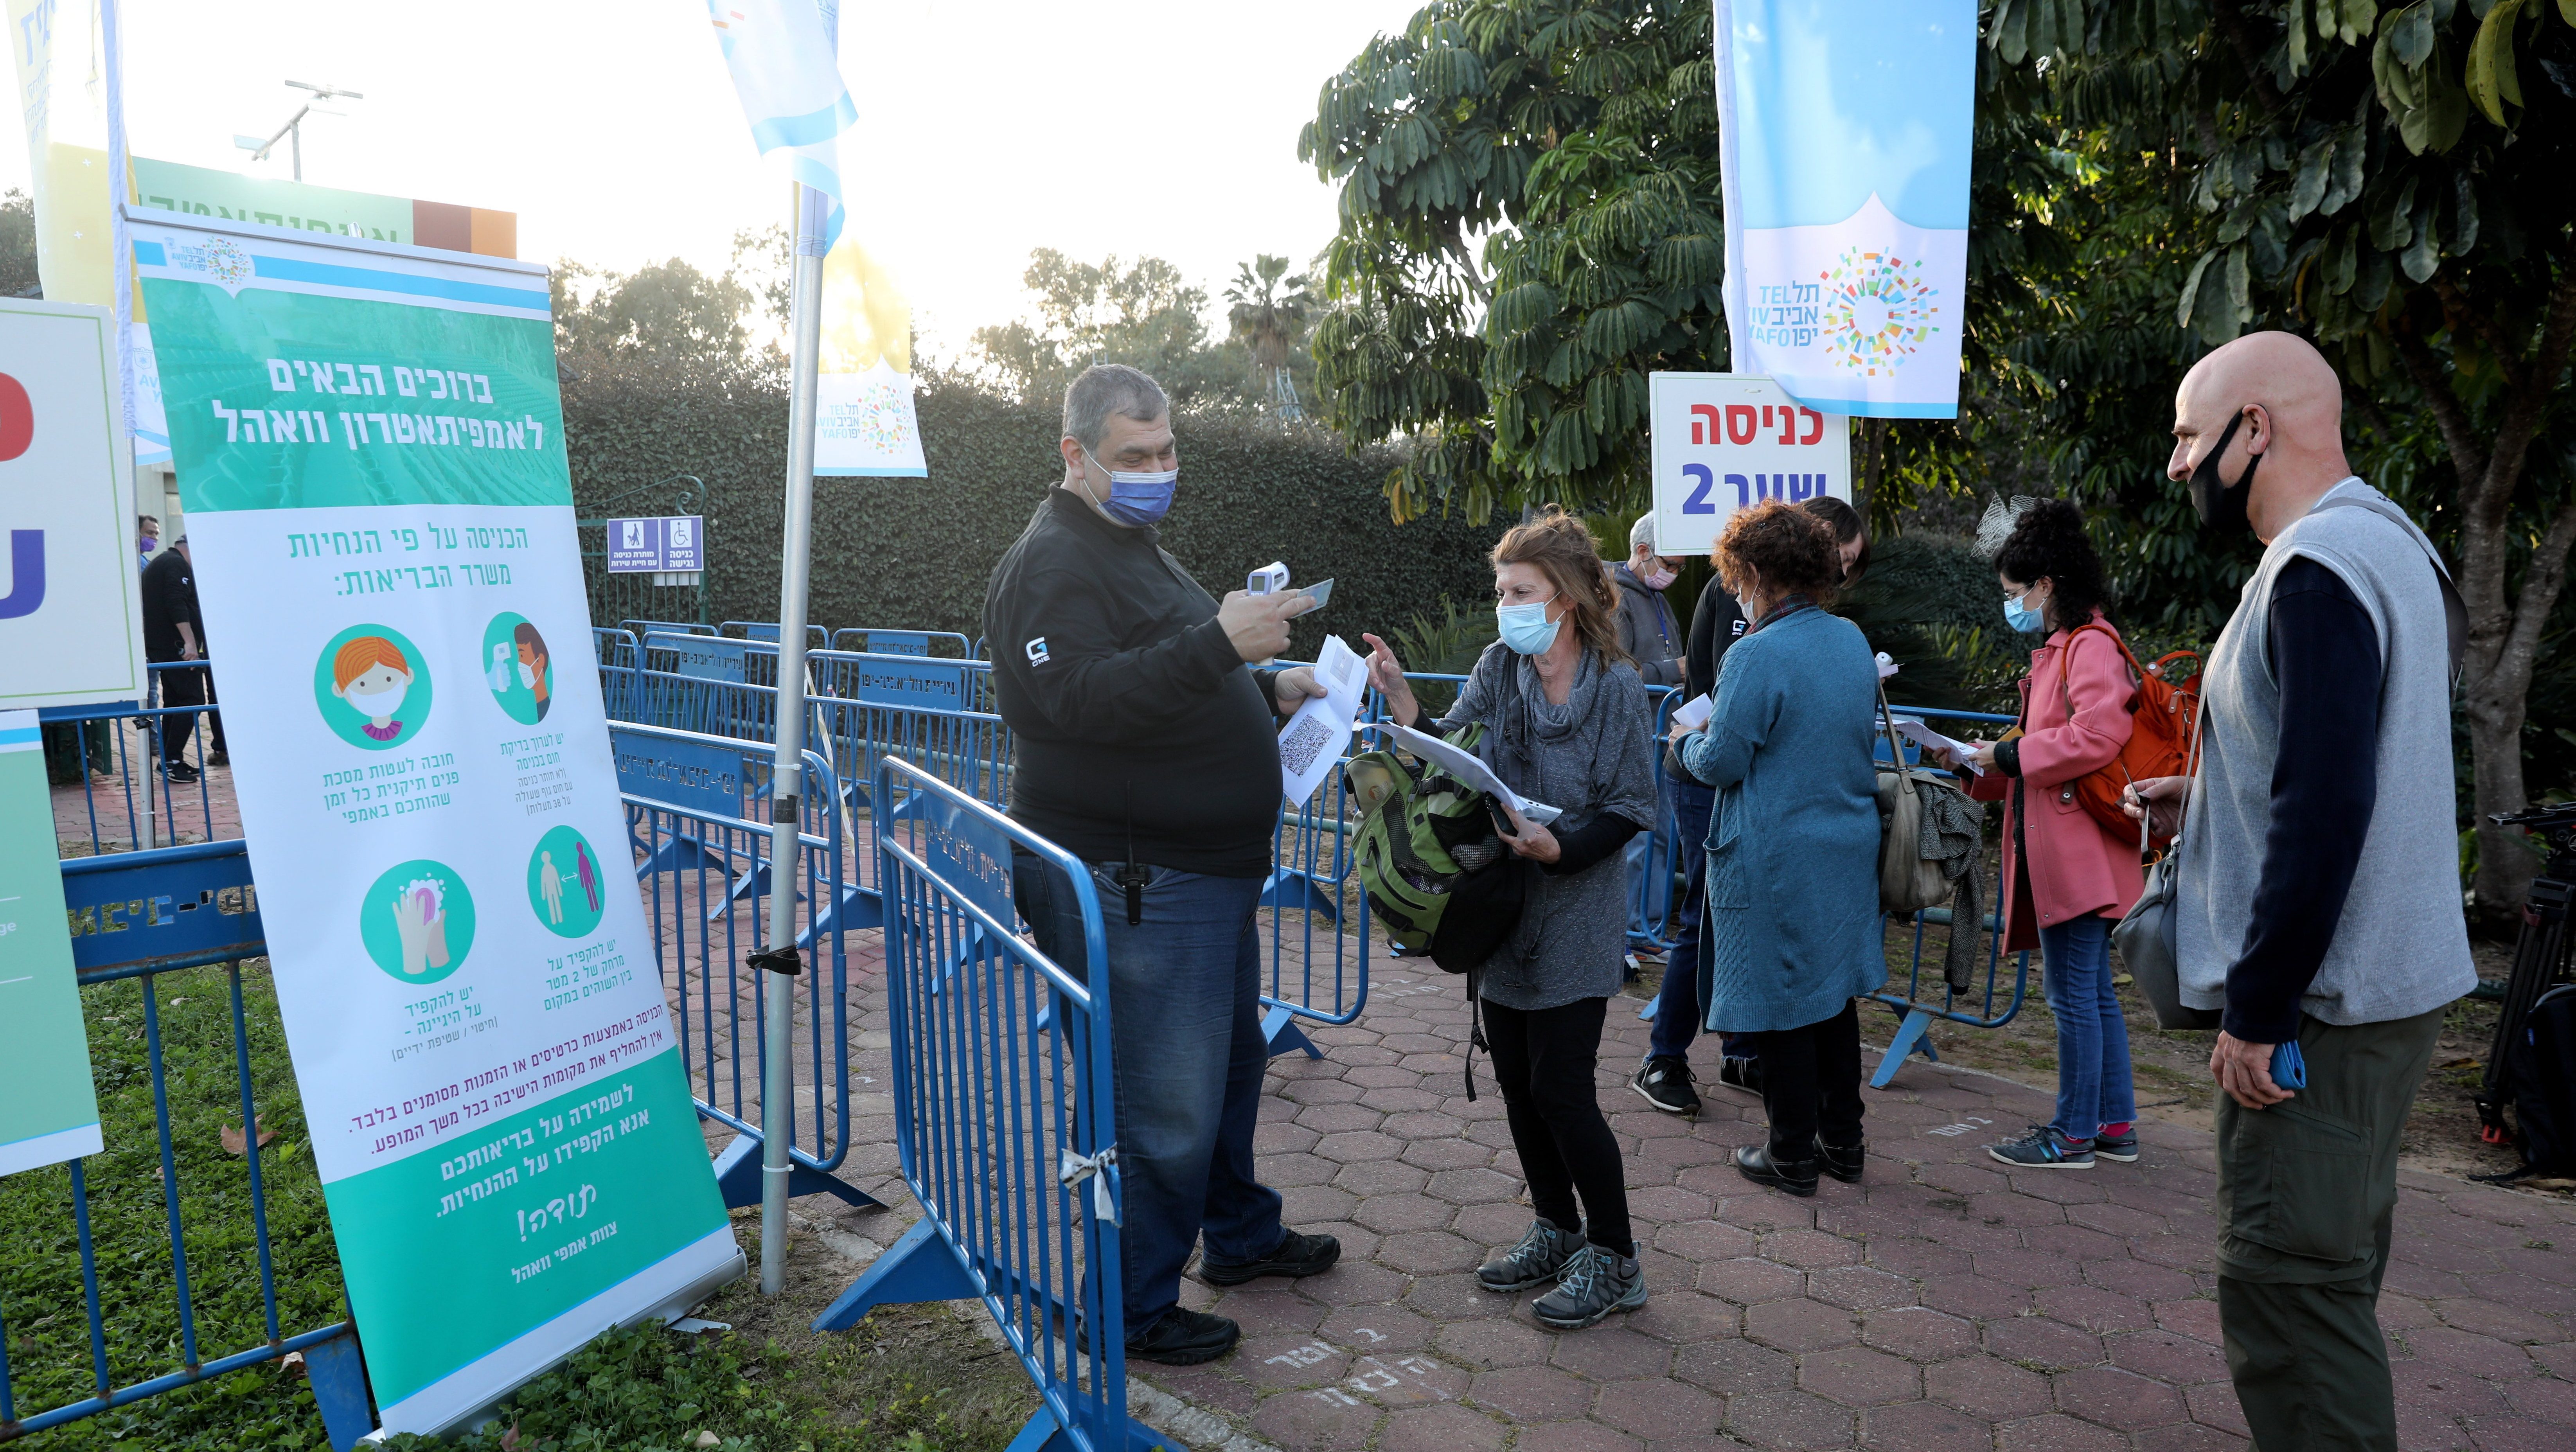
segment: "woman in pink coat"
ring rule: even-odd
[[[2059,1081],[2055,1118],[2018,1139],[1987,1147],[2003,1163],[2032,1168],[2090,1168],[2097,1158],[2128,1162],[2137,1159],[2134,1091],[2125,1022],[2111,979],[2107,934],[2141,894],[2143,873],[2137,840],[2105,829],[2076,800],[2075,781],[2114,762],[2131,735],[2137,684],[2127,654],[2104,614],[2103,570],[2076,507],[2065,500],[2031,504],[1995,557],[2007,621],[2016,631],[2047,633],[2022,681],[2021,733],[2002,742],[1977,745],[1969,757],[1984,774],[1968,776],[1970,796],[2007,802],[2002,901],[2008,949],[2041,949],[2045,998],[2056,1020]]]

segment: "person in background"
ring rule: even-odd
[[[1644,687],[1619,644],[1616,594],[1582,523],[1552,507],[1510,531],[1493,549],[1499,640],[1483,652],[1438,732],[1483,723],[1477,754],[1517,794],[1561,809],[1544,827],[1511,809],[1508,847],[1527,867],[1524,906],[1512,934],[1470,977],[1535,1218],[1520,1242],[1482,1265],[1481,1286],[1502,1294],[1558,1282],[1531,1307],[1541,1324],[1577,1329],[1646,1303],[1647,1290],[1630,1219],[1620,1147],[1600,1108],[1595,1076],[1606,1015],[1620,988],[1629,903],[1619,849],[1653,819],[1655,762]],[[1400,663],[1383,639],[1369,634],[1371,679],[1398,725],[1414,726],[1423,716]]]
[[[1686,639],[1664,596],[1678,574],[1674,562],[1658,554],[1652,513],[1636,518],[1629,534],[1631,549],[1628,560],[1610,567],[1610,575],[1617,588],[1619,639],[1646,686],[1676,687],[1681,683]],[[1645,926],[1648,905],[1659,896],[1649,891],[1655,875],[1673,876],[1672,839],[1661,844],[1651,828],[1630,839],[1623,852],[1632,900],[1632,927]],[[1672,782],[1657,770],[1658,822],[1672,821],[1677,804]],[[1651,723],[1663,702],[1651,692],[1645,700]],[[1671,704],[1678,705],[1688,697],[1672,696]]]
[[[2056,1024],[2058,1090],[2055,1117],[2014,1140],[1987,1146],[1994,1159],[2023,1168],[2090,1168],[2097,1158],[2129,1163],[2138,1157],[2134,1092],[2125,1018],[2112,982],[2108,931],[2133,906],[2144,884],[2137,838],[2107,830],[2074,798],[2075,780],[2114,763],[2131,735],[2138,685],[2120,637],[2105,615],[2104,571],[2075,504],[2048,498],[2027,508],[1995,557],[2006,623],[2019,633],[2046,633],[2021,681],[2020,734],[1998,743],[1976,743],[1960,772],[1973,799],[2008,803],[2003,844],[2005,951],[2041,949],[2045,997]]]
[[[1610,570],[1618,589],[1618,628],[1621,647],[1626,651],[1642,682],[1648,686],[1678,686],[1683,682],[1686,639],[1664,596],[1678,575],[1675,563],[1657,553],[1652,513],[1636,518],[1629,534],[1631,549],[1628,559]]]
[[[2455,672],[2443,575],[2420,528],[2349,469],[2341,439],[2341,382],[2314,346],[2286,332],[2258,332],[2213,350],[2190,369],[2177,393],[2170,479],[2186,481],[2203,529],[2220,545],[2249,531],[2267,547],[2207,662],[2197,775],[2135,783],[2123,806],[2183,832],[2177,878],[2179,991],[2185,1003],[2224,1014],[2215,1046],[2219,1317],[2228,1368],[2255,1445],[2269,1449],[2398,1447],[2391,1369],[2375,1308],[2390,1255],[2402,1133],[2451,1004],[2476,986],[2459,893],[2451,683]],[[2274,1076],[2295,1044],[2305,1082],[2293,1090]]]
[[[1702,943],[1706,857],[1700,846],[1707,838],[1715,791],[1689,775],[1675,751],[1663,754],[1663,780],[1671,794],[1671,818],[1676,824],[1675,841],[1684,845],[1685,894],[1676,918],[1676,935],[1655,1002],[1648,1054],[1631,1080],[1631,1088],[1659,1110],[1694,1117],[1702,1107],[1686,1055],[1699,1030],[1706,1005]],[[1745,632],[1746,619],[1721,577],[1712,577],[1701,595],[1691,623],[1680,700],[1713,692],[1727,648]],[[1834,530],[1843,589],[1858,583],[1868,566],[1870,546],[1861,515],[1843,500],[1820,495],[1797,506],[1825,521]],[[1761,1064],[1745,1035],[1720,1034],[1719,1083],[1758,1095],[1762,1091]]]
[[[187,538],[183,534],[144,571],[141,587],[146,655],[149,662],[193,662],[205,660],[207,654]],[[161,725],[156,750],[164,759],[163,773],[174,783],[196,782],[200,771],[183,758],[200,714],[206,716],[211,750],[205,762],[213,767],[229,764],[220,713],[174,709],[172,714],[150,718]],[[165,708],[190,708],[216,700],[208,667],[155,671]]]
[[[1323,1273],[1339,1258],[1338,1240],[1285,1228],[1280,1195],[1258,1181],[1252,1149],[1268,1047],[1261,1026],[1261,949],[1255,922],[1280,807],[1279,721],[1322,690],[1309,667],[1256,673],[1247,666],[1283,653],[1305,594],[1209,596],[1157,541],[1177,488],[1178,458],[1166,394],[1149,375],[1121,364],[1090,366],[1066,390],[1060,446],[1062,473],[993,572],[983,610],[998,711],[1015,736],[1008,814],[1087,863],[1102,913],[1107,962],[1086,963],[1081,907],[1069,881],[1031,852],[1014,851],[1013,896],[1041,951],[1110,995],[1114,1040],[1118,1167],[1125,1195],[1121,1244],[1128,1357],[1188,1365],[1226,1355],[1241,1337],[1236,1321],[1178,1304],[1182,1271],[1204,1235],[1199,1277],[1218,1286]]]
[[[1815,1194],[1821,1173],[1856,1182],[1864,1171],[1858,1020],[1853,1000],[1886,978],[1877,876],[1880,834],[1871,735],[1875,712],[1877,670],[1858,628],[1824,611],[1843,577],[1833,527],[1813,513],[1771,500],[1735,514],[1718,543],[1716,565],[1751,624],[1729,654],[1704,730],[1672,732],[1685,767],[1717,789],[1707,850],[1704,935],[1710,967],[1706,1025],[1746,1035],[1759,1054],[1769,1131],[1765,1144],[1740,1147],[1733,1156],[1743,1177],[1802,1196]]]

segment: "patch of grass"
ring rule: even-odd
[[[325,1327],[347,1315],[329,1223],[265,960],[240,965],[243,1036],[236,1049],[232,971],[218,965],[82,989],[106,1150],[84,1165],[111,1385],[122,1386],[177,1370],[185,1361],[145,1026],[147,991],[157,1012],[198,1360],[253,1348],[267,1340],[247,1159],[223,1149],[224,1131],[242,1126],[237,1052],[245,1051],[262,1127],[277,1136],[259,1153],[281,1335]],[[512,1452],[696,1451],[703,1431],[725,1448],[781,1452],[998,1452],[1035,1410],[1035,1395],[1016,1361],[975,1331],[980,1308],[896,1307],[878,1311],[851,1333],[818,1336],[805,1328],[853,1276],[817,1241],[792,1238],[788,1294],[764,1299],[748,1278],[722,1291],[701,1313],[736,1329],[687,1338],[655,1327],[607,1335],[512,1397],[499,1424],[461,1444],[485,1452],[516,1424]],[[27,1417],[93,1395],[92,1363],[70,1171],[60,1166],[0,1178],[0,1300],[16,1414]],[[308,1385],[296,1371],[270,1362],[37,1433],[14,1445],[49,1452],[316,1452],[330,1445]],[[757,1217],[738,1222],[744,1245],[757,1244]]]

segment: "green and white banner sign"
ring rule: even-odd
[[[67,919],[36,711],[0,711],[0,1175],[100,1153],[102,1138]]]
[[[546,273],[529,264],[138,210],[132,236],[158,353],[207,633],[217,646],[236,788],[287,1032],[367,1364],[386,1429],[429,1432],[455,1425],[610,1325],[683,1308],[742,1268],[694,1114],[636,885],[594,659],[561,427]]]

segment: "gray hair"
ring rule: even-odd
[[[1654,514],[1648,513],[1635,520],[1629,533],[1630,550],[1632,555],[1641,547],[1651,552],[1655,550],[1655,531]]]
[[[1087,450],[1096,450],[1105,436],[1107,419],[1113,414],[1141,422],[1151,422],[1169,413],[1168,396],[1153,378],[1140,370],[1123,364],[1102,363],[1089,366],[1069,385],[1063,402],[1062,423],[1064,435],[1074,438]]]

